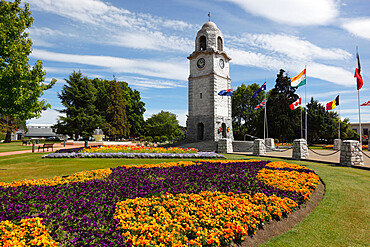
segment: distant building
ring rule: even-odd
[[[370,122],[363,122],[365,123],[361,123],[362,135],[363,136],[367,138],[365,139],[368,139],[370,127]],[[350,124],[349,128],[356,131],[358,134],[360,131],[359,123],[350,123],[349,126]]]
[[[12,140],[20,140],[24,138],[41,138],[56,137],[57,135],[52,128],[53,124],[28,124],[27,126],[28,130],[26,133],[24,129],[19,129],[16,133],[12,134]]]

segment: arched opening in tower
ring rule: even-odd
[[[199,39],[199,46],[201,51],[207,50],[206,49],[206,38],[205,36],[201,36]]]
[[[225,123],[222,123],[222,137],[224,138],[228,137],[226,136],[227,134],[227,128]]]
[[[197,139],[199,140],[203,140],[204,138],[204,124],[202,123],[198,123],[197,130]]]
[[[223,47],[222,38],[220,37],[218,37],[217,42],[217,48],[219,51],[223,51]]]

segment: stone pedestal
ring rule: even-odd
[[[341,139],[335,139],[334,141],[333,150],[340,150],[341,148],[341,141],[342,143]]]
[[[254,139],[253,154],[253,155],[257,156],[264,155],[266,154],[266,150],[265,141],[262,139],[256,139],[255,141]]]
[[[232,141],[231,139],[219,139],[218,142],[218,153],[231,153],[233,152],[233,148]]]
[[[340,154],[340,165],[347,166],[351,166],[360,165],[360,166],[364,165],[364,162],[362,152],[361,153],[362,148],[359,142],[355,140],[346,140],[342,142]]]
[[[267,151],[271,151],[275,149],[274,139],[272,138],[265,138],[265,142]]]
[[[297,139],[293,141],[293,151],[292,158],[296,160],[306,159],[309,158],[308,148],[307,143],[305,139]]]

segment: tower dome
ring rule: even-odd
[[[195,42],[195,52],[202,51],[219,51],[219,52],[223,51],[223,35],[221,31],[220,31],[215,23],[209,21],[203,24],[202,28],[198,31],[197,36]]]

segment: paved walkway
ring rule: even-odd
[[[63,143],[54,143],[53,150],[73,148],[82,147],[84,147],[84,142],[67,142],[65,147]],[[137,144],[130,142],[88,142],[88,146],[103,145],[124,145],[133,146]],[[0,152],[0,156],[13,155],[15,154],[32,153],[32,145],[29,145],[30,149],[28,150],[15,151],[7,152]],[[41,153],[42,153],[42,149],[40,149],[40,152],[38,152],[38,147],[44,145],[42,144],[36,144],[35,147],[35,153]],[[49,148],[49,152],[51,152],[51,148]]]
[[[306,160],[310,161],[330,163],[334,163],[339,164],[340,158],[340,151],[335,153],[335,151],[331,150],[313,150],[309,149],[309,158]],[[281,158],[288,159],[292,159],[292,149],[288,149],[283,152],[275,151],[266,152],[265,158],[266,157]],[[369,168],[370,170],[370,158],[369,158],[364,155],[363,154],[364,162],[364,167]],[[236,152],[233,154],[242,154],[251,156],[254,154],[251,152]],[[370,156],[370,151],[364,150],[364,153],[368,156]]]

